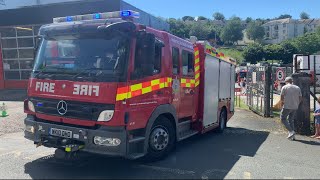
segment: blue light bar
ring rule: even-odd
[[[71,16],[67,16],[66,19],[67,23],[68,22],[72,21],[72,17]]]
[[[96,19],[101,19],[101,14],[97,13],[95,14],[94,14],[93,18]]]
[[[139,18],[140,15],[139,12],[134,11],[130,10],[122,10],[124,11],[107,12],[103,13],[99,13],[80,15],[70,16],[53,18],[53,22],[56,23],[67,22],[80,21],[95,20],[99,20],[116,18],[120,18],[128,20],[128,19]]]

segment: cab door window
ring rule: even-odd
[[[174,47],[172,49],[172,61],[173,67],[172,71],[174,75],[176,75],[180,73],[179,58],[179,49]]]
[[[187,76],[192,77],[194,76],[194,57],[193,53],[183,50],[182,53],[182,72],[183,76]]]
[[[137,38],[136,50],[135,51],[134,71],[131,77],[131,79],[139,79],[150,76],[158,74],[161,72],[161,67],[162,53],[163,45],[160,41],[155,39],[155,38],[150,37],[147,39],[145,39],[146,37],[142,38]]]

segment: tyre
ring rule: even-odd
[[[217,131],[218,133],[222,133],[226,127],[227,119],[227,113],[225,109],[222,109],[221,113],[220,111],[219,122],[219,126]]]
[[[160,116],[154,123],[152,127],[149,135],[148,144],[148,150],[147,154],[144,158],[143,157],[144,161],[150,162],[160,160],[167,156],[173,149],[175,145],[176,141],[176,134],[174,126],[167,117]]]

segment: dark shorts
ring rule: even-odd
[[[320,125],[320,117],[316,118],[315,119],[315,124]]]

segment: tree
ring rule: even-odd
[[[250,17],[247,17],[245,21],[247,23],[249,23],[253,21],[254,20]]]
[[[246,30],[247,35],[249,39],[256,41],[257,40],[262,40],[265,34],[264,28],[262,27],[260,23],[253,21],[254,22],[250,22]]]
[[[225,20],[225,16],[221,13],[220,12],[216,12],[213,14],[213,18],[216,20],[223,20],[221,21]]]
[[[203,16],[198,16],[197,20],[201,20],[199,21],[203,20],[207,20],[208,19]]]
[[[188,36],[189,34],[190,29],[189,28],[185,23],[185,22],[179,19],[178,20],[173,18],[170,18],[168,21],[168,22],[170,26],[170,32],[175,35],[179,37],[184,38]]]
[[[318,52],[320,49],[320,35],[319,35],[316,33],[308,33],[303,36],[298,37],[293,39],[292,42],[297,48],[297,53],[306,54],[312,54]]]
[[[223,27],[221,34],[221,39],[226,43],[233,43],[237,41],[242,39],[243,37],[242,29],[243,30],[241,23],[241,19],[240,21],[237,17],[234,17],[228,21],[225,27]]]
[[[292,16],[288,14],[282,14],[284,15],[280,15],[277,19],[281,19],[292,18]]]
[[[282,46],[278,44],[270,44],[265,46],[264,46],[263,50],[264,52],[264,56],[266,60],[282,60],[283,53],[284,51]]]
[[[285,41],[281,43],[281,45],[283,48],[282,62],[285,64],[289,64],[292,63],[293,54],[296,54],[297,53],[297,49],[295,45],[291,42],[289,41]]]
[[[204,25],[204,23],[199,22],[195,22],[197,23],[192,24],[190,28],[189,36],[195,36],[200,40],[207,40],[208,36],[210,32],[210,31],[209,27]]]
[[[316,32],[319,36],[320,34],[320,25],[318,28],[317,26]]]
[[[309,19],[310,17],[310,15],[305,12],[301,12],[300,17],[300,19]]]
[[[181,20],[186,21],[194,21],[194,17],[189,16],[185,16],[181,18],[183,19]]]
[[[249,63],[255,64],[260,61],[263,60],[264,54],[263,46],[261,44],[253,43],[254,44],[250,44],[245,48],[243,52],[243,56],[246,62],[251,62]]]

